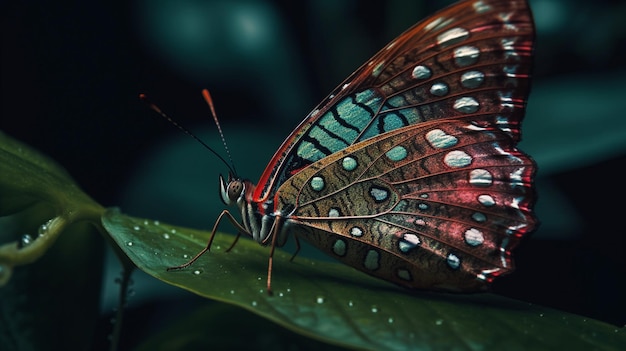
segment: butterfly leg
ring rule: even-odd
[[[268,295],[273,295],[271,287],[271,276],[273,264],[273,255],[275,250],[277,239],[279,235],[279,231],[281,227],[280,223],[282,222],[282,218],[280,216],[276,216],[276,219],[272,225],[270,232],[272,236],[270,253],[268,263],[267,286],[267,291]]]
[[[294,252],[289,261],[292,262],[294,262],[293,261],[299,252],[301,247],[300,244],[300,242],[298,236],[295,234],[294,233],[294,237],[296,248],[295,252]]]
[[[234,247],[238,241],[242,233],[243,232],[239,231],[236,236],[236,237],[232,243],[227,250],[224,251],[226,252],[230,252]]]
[[[229,221],[238,229],[239,233],[235,240],[235,244],[242,231],[246,234],[247,230],[243,226],[236,221],[236,220],[228,210],[223,210],[217,219],[215,223],[211,232],[211,235],[207,244],[206,247],[197,254],[189,261],[181,265],[167,268],[167,271],[183,269],[191,265],[205,253],[209,251],[213,240],[217,231],[217,228],[223,217],[226,216]],[[234,242],[229,249],[230,250],[234,244]]]

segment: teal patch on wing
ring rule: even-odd
[[[403,95],[397,95],[388,99],[377,116],[359,139],[359,142],[387,132],[423,121],[423,119],[419,111],[416,107],[408,107],[409,105]]]
[[[345,97],[318,119],[302,137],[297,148],[297,155],[306,160],[313,162],[317,161],[333,153],[341,150],[354,143],[363,130],[368,126],[376,113],[379,109],[383,99],[372,88],[364,91]]]

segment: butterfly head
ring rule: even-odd
[[[232,173],[229,173],[227,182],[225,181],[222,175],[219,176],[220,188],[220,196],[222,200],[225,205],[229,205],[236,204],[244,196],[245,190],[245,182],[241,179],[237,177],[233,177]]]

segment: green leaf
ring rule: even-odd
[[[102,266],[102,242],[99,237],[92,234],[104,209],[83,193],[63,169],[54,162],[36,151],[0,132],[0,312],[0,344],[3,350],[29,350],[86,349],[90,347],[97,320]]]
[[[203,306],[196,308],[189,314],[175,321],[170,321],[167,328],[158,334],[151,337],[134,351],[204,350],[228,350],[267,351],[286,350],[314,351],[323,350],[327,351],[338,350],[344,350],[344,348],[334,347],[288,331],[274,323],[269,323],[263,318],[243,309],[227,304],[207,301]]]
[[[274,295],[270,296],[265,292],[269,249],[249,240],[241,239],[230,253],[224,252],[233,242],[234,236],[220,234],[216,236],[211,249],[189,268],[175,271],[166,271],[167,267],[177,266],[186,262],[204,247],[209,237],[207,232],[171,226],[152,221],[130,217],[115,211],[108,211],[103,217],[103,224],[121,248],[140,269],[161,280],[209,298],[242,307],[296,332],[327,342],[352,348],[371,350],[492,349],[549,349],[566,348],[581,349],[590,348],[611,350],[626,342],[625,331],[604,323],[542,307],[489,294],[460,295],[410,292],[370,277],[344,265],[297,257],[293,263],[289,262],[290,255],[280,250],[275,251],[272,281]]]
[[[83,221],[97,222],[104,209],[83,192],[74,182],[67,172],[53,161],[40,153],[0,132],[0,214],[7,221],[14,222],[14,227],[20,228],[24,226],[32,240],[20,242],[17,237],[1,238],[15,241],[0,245],[0,287],[8,282],[15,266],[32,263],[39,259],[51,246],[59,236],[63,232],[72,224]],[[37,207],[46,209],[44,217],[40,211],[31,211],[27,209]]]

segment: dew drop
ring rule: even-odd
[[[49,229],[49,228],[48,224],[42,224],[38,229],[38,234],[39,236],[43,236],[47,234]]]
[[[291,292],[291,289],[289,288],[287,288],[287,292]]]
[[[263,289],[259,289],[259,293],[263,293]]]
[[[168,233],[164,233],[163,236],[164,239],[170,239],[170,235]]]
[[[279,297],[283,297],[283,293],[281,292],[277,295],[279,295]]]
[[[234,290],[230,290],[230,294],[233,295],[235,294],[235,291]]]
[[[388,323],[392,324],[394,321],[395,320],[391,317],[388,318]]]
[[[18,243],[18,248],[23,248],[29,245],[34,241],[31,235],[29,234],[23,234]]]
[[[320,296],[318,296],[316,300],[317,303],[319,304],[323,304],[324,302],[324,297]]]
[[[353,305],[353,301],[350,300],[348,303],[349,308],[350,307],[353,307],[354,303]]]
[[[189,259],[189,255],[187,254],[183,254],[183,258],[187,259],[188,257]]]
[[[442,320],[444,319],[437,319],[435,322],[435,324],[439,326],[440,325],[442,325],[444,321]]]
[[[256,301],[252,301],[251,305],[254,307],[258,306],[257,305],[257,302]]]
[[[202,272],[199,270],[194,270],[193,273],[195,275],[200,275]]]
[[[539,314],[540,317],[544,317],[544,314],[542,313]]]
[[[160,225],[160,221],[156,220],[154,220],[153,223],[155,226],[159,226]]]
[[[133,246],[133,242],[132,241],[128,241],[130,242],[127,242],[127,246]]]
[[[260,277],[258,277],[257,280],[261,281],[263,279]]]
[[[378,308],[376,306],[372,306],[371,311],[373,312],[371,313],[376,313],[378,312]]]
[[[143,224],[147,226],[148,224],[149,226],[149,224],[148,220],[144,220]]]
[[[136,225],[132,228],[136,231],[140,230],[140,227]]]
[[[175,234],[177,232],[176,229],[172,229],[169,231],[173,234]]]

